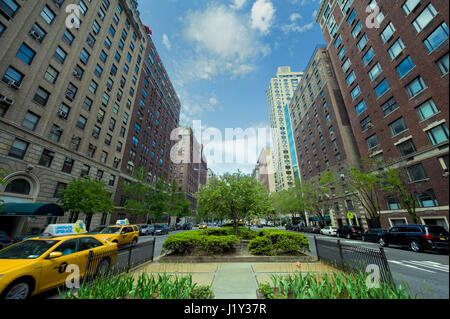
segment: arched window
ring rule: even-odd
[[[31,186],[30,186],[29,182],[24,179],[15,179],[8,184],[5,189],[5,192],[18,194],[29,195],[30,193]]]

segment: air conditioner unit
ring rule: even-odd
[[[75,71],[74,70],[73,75],[79,79],[81,79],[81,74],[79,72]]]
[[[68,115],[68,113],[62,109],[59,109],[58,112],[58,116],[62,118],[66,119],[66,118]]]
[[[21,88],[21,84],[18,82],[11,80],[9,82],[8,80],[8,85],[16,89],[20,89]]]
[[[11,99],[6,97],[0,97],[0,103],[6,104],[8,105],[12,105],[14,102],[15,101]]]
[[[40,40],[41,37],[39,33],[34,30],[32,30],[31,29],[30,34],[34,39],[39,40]]]
[[[370,121],[367,125],[367,128],[372,128],[373,126],[373,125]]]

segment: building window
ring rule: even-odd
[[[27,112],[23,122],[22,121],[22,126],[32,131],[34,131],[35,130],[40,118],[41,117],[31,112]]]
[[[389,125],[392,135],[393,136],[395,136],[407,130],[407,127],[405,122],[403,118],[399,118],[399,119],[395,121]]]
[[[357,47],[359,52],[363,52],[362,51],[366,46],[368,42],[368,38],[366,34],[364,34],[359,41],[358,40]]]
[[[67,185],[66,183],[59,182],[58,181],[55,189],[54,198],[62,198],[63,196],[63,195],[59,193],[63,191],[66,189]]]
[[[398,105],[393,96],[391,99],[390,99],[386,102],[381,105],[381,107],[385,116],[389,115],[391,113],[396,109],[398,108]]]
[[[74,165],[74,160],[70,158],[66,157],[64,163],[63,162],[62,172],[68,173],[69,174],[71,173]]]
[[[407,0],[403,5],[402,7],[407,16],[408,15],[419,5],[420,1],[421,0]]]
[[[95,94],[97,89],[98,85],[95,81],[92,80],[89,86],[89,91],[93,94]]]
[[[411,139],[397,145],[397,148],[401,156],[407,156],[412,154],[416,152],[416,149],[412,139]]]
[[[449,29],[446,23],[444,21],[433,33],[428,36],[424,42],[424,43],[427,48],[429,52],[431,52],[441,45],[444,41],[448,39],[449,35]]]
[[[49,65],[44,76],[45,79],[49,82],[53,84],[55,83],[59,75],[59,72],[54,68],[50,65]]]
[[[438,113],[438,111],[433,100],[431,99],[421,105],[416,108],[417,113],[420,120],[422,121],[427,119]]]
[[[83,164],[83,167],[81,171],[80,177],[85,178],[89,175],[90,170],[90,166],[89,166],[85,164]]]
[[[52,24],[55,18],[55,13],[46,5],[43,9],[40,15],[48,24]]]
[[[390,22],[383,31],[380,35],[381,39],[382,39],[383,43],[386,43],[393,35],[396,30],[392,22]]]
[[[385,198],[386,204],[388,210],[397,210],[401,209],[401,206],[397,197],[393,196],[391,197],[389,197]]]
[[[50,93],[45,90],[41,87],[39,87],[35,94],[33,98],[34,101],[43,106],[46,106],[47,103],[50,95]]]
[[[448,141],[449,137],[449,132],[447,127],[445,123],[431,129],[427,131],[427,134],[430,140],[433,145],[439,144],[443,142]]]
[[[418,203],[420,208],[435,207],[439,206],[437,199],[433,190],[431,189],[428,190],[421,193],[416,193],[416,199]]]
[[[378,63],[368,72],[370,80],[372,81],[376,79],[382,72],[382,69],[380,63]]]
[[[45,37],[47,33],[37,24],[35,23],[32,27],[30,31],[30,34],[37,42],[42,43],[42,42]]]
[[[78,89],[76,86],[71,83],[70,82],[67,88],[65,96],[69,101],[73,101],[75,99]]]
[[[422,78],[420,76],[418,77],[406,86],[407,94],[408,92],[409,97],[412,98],[419,94],[424,90],[427,88]]]
[[[13,157],[20,159],[23,159],[24,157],[29,144],[29,143],[26,142],[18,139],[16,139],[10,149],[8,156]]]
[[[67,54],[62,48],[58,46],[54,54],[54,58],[62,64],[63,64],[67,56]]]
[[[365,66],[367,66],[373,59],[375,55],[375,53],[372,47],[371,47],[362,58]]]
[[[84,49],[83,49],[80,55],[80,59],[83,64],[85,65],[87,64],[90,57],[90,54]]]
[[[110,175],[109,183],[108,184],[109,186],[113,186],[115,185],[115,181],[116,177],[114,175]]]
[[[80,115],[77,121],[76,127],[81,128],[79,129],[84,129],[86,125],[87,121],[88,120],[84,117]]]
[[[86,97],[84,101],[82,106],[86,111],[90,111],[92,107],[93,102],[90,98]]]
[[[422,11],[422,13],[413,21],[413,25],[418,33],[426,27],[437,14],[437,12],[431,3]]]
[[[339,52],[338,55],[339,60],[343,61],[341,60],[343,59],[346,52],[346,49],[344,45]]]
[[[65,32],[66,33],[64,33],[62,38],[64,42],[70,46],[71,46],[75,37],[74,36],[67,28]]]
[[[445,75],[449,73],[449,53],[448,53],[445,55],[436,62],[436,63],[440,70],[442,75]]]
[[[415,66],[410,56],[409,56],[401,62],[396,68],[400,78],[402,78],[412,70]]]
[[[370,116],[368,116],[360,122],[361,127],[363,131],[364,131],[370,128],[371,127],[372,127],[371,119]]]
[[[355,10],[354,8],[347,19],[347,22],[349,26],[351,26],[355,19],[357,15]]]
[[[96,179],[99,181],[101,181],[103,177],[104,171],[103,171],[99,169],[97,170]]]
[[[49,168],[50,167],[52,162],[55,155],[55,153],[46,149],[44,149],[38,164]]]
[[[422,164],[420,163],[415,165],[414,165],[406,169],[408,177],[410,182],[416,182],[426,180],[428,177]]]
[[[366,140],[368,147],[369,150],[374,148],[378,146],[379,144],[378,138],[377,137],[375,133],[374,135],[373,135],[366,139]]]
[[[357,115],[359,115],[363,113],[367,108],[367,106],[364,100],[363,100],[357,104],[355,108],[356,110]]]
[[[375,88],[375,93],[376,91],[377,98],[379,98],[385,94],[390,88],[390,87],[386,79],[385,79],[379,83]]]
[[[360,21],[359,20],[357,24],[352,31],[352,35],[355,40],[360,33],[362,28],[362,22]]]
[[[393,60],[402,52],[405,47],[401,39],[400,38],[389,48],[388,52],[391,58],[391,60]]]
[[[62,135],[63,131],[60,127],[54,124],[53,125],[49,133],[49,134],[48,138],[53,141],[53,142],[58,143]]]
[[[348,86],[351,86],[355,80],[356,78],[354,71],[353,71],[347,76],[346,81]]]
[[[13,0],[0,0],[0,12],[1,12],[9,19],[11,19],[15,15],[19,8],[19,5]]]
[[[23,43],[19,49],[16,55],[16,56],[24,62],[29,65],[31,64],[33,59],[36,54],[34,50],[32,50],[29,46],[24,43]]]

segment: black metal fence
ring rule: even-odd
[[[109,251],[100,253],[89,252],[88,258],[83,278],[84,282],[88,281],[99,276],[105,276],[116,275],[122,273],[127,272],[132,268],[149,261],[153,261],[155,249],[155,239],[144,242],[140,243],[133,246],[123,247]]]
[[[395,284],[383,249],[381,246],[378,251],[376,250],[349,244],[344,244],[337,240],[336,242],[327,240],[322,240],[318,239],[314,235],[314,240],[318,259],[322,261],[330,264],[338,268],[347,272],[366,272],[368,265],[374,265],[378,266],[381,281],[390,284]]]

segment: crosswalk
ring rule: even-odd
[[[445,265],[437,262],[429,261],[422,261],[406,260],[396,261],[390,260],[387,262],[391,263],[404,266],[406,267],[431,273],[442,272],[449,273],[449,265]]]

